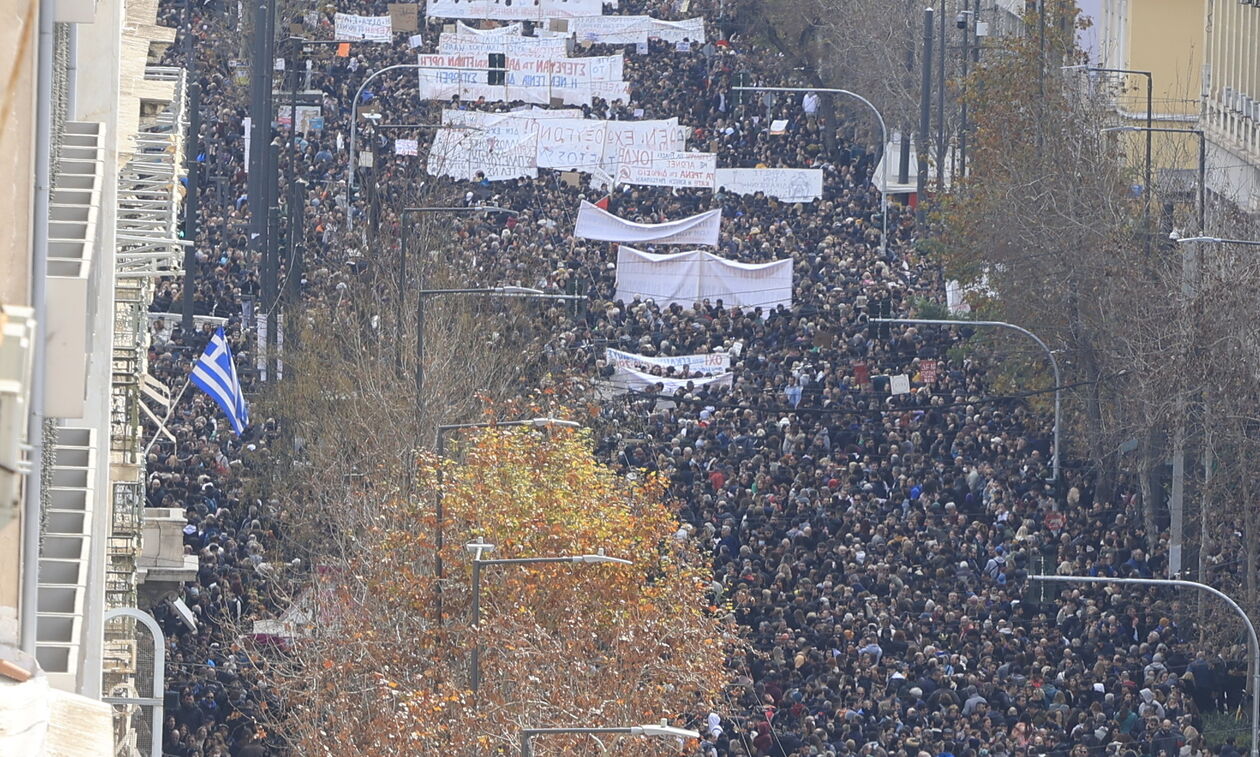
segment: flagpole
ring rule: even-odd
[[[184,393],[192,382],[191,376],[189,377],[177,395],[172,401],[169,409],[158,428],[153,438],[145,448],[142,454],[142,458],[147,458],[148,453],[161,435],[177,406]]]

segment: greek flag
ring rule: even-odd
[[[249,422],[248,411],[223,329],[219,328],[208,344],[203,354],[192,371],[191,381],[197,386],[211,396],[226,414],[236,434],[240,435]]]

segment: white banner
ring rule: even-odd
[[[664,384],[666,393],[671,393],[691,383],[696,386],[712,384],[729,386],[732,378],[729,353],[718,353],[664,357],[649,357],[607,348],[605,359],[615,369],[611,381],[616,387],[625,391],[645,391],[659,383]]]
[[[617,182],[635,185],[660,186],[683,188],[713,188],[716,170],[716,154],[695,152],[665,152],[653,153],[648,163],[629,163],[620,165],[616,174]]]
[[[537,178],[537,137],[532,135],[513,138],[506,138],[479,132],[451,129],[440,129],[430,150],[426,170],[431,175],[474,181],[484,178],[490,181],[500,181],[524,177]]]
[[[371,17],[340,13],[335,13],[335,39],[339,40],[390,43],[392,36],[392,22],[390,16]]]
[[[666,120],[622,121],[609,121],[607,125],[603,162],[603,169],[614,174],[621,165],[642,165],[650,163],[657,153],[680,152],[685,149],[686,136],[690,128],[678,124],[677,117]]]
[[[761,192],[785,202],[809,202],[822,198],[823,173],[822,169],[802,169],[788,168],[768,169],[738,168],[730,169],[717,169],[714,187],[738,195],[749,195]]]
[[[596,16],[602,14],[603,0],[426,0],[426,15],[431,18],[487,19],[504,20],[541,20],[555,18],[570,18],[578,16]]]
[[[527,136],[537,136],[537,167],[561,170],[577,170],[589,173],[599,170],[615,171],[618,166],[636,162],[649,163],[658,152],[679,152],[684,149],[687,127],[679,126],[676,119],[641,121],[609,121],[585,119],[579,109],[534,109],[504,113],[490,113],[479,111],[443,110],[442,124],[452,129],[464,128],[508,140],[519,140]]]
[[[418,156],[418,140],[414,139],[395,139],[395,155]]]
[[[600,241],[636,243],[718,245],[721,220],[721,209],[715,209],[686,218],[659,224],[646,224],[633,222],[617,217],[586,201],[582,201],[575,225],[574,236]]]
[[[560,38],[546,38],[505,35],[465,35],[442,33],[439,38],[438,53],[442,55],[474,55],[485,56],[491,53],[500,53],[521,58],[547,58],[558,59],[567,57],[567,40]]]
[[[518,22],[488,29],[479,29],[469,26],[461,21],[456,23],[456,33],[459,35],[472,36],[494,36],[498,35],[521,36],[523,29],[523,25]]]
[[[590,172],[598,168],[614,174],[621,165],[650,164],[654,156],[662,152],[681,152],[685,147],[686,127],[679,126],[676,117],[665,120],[630,121],[609,121],[578,119],[538,123],[539,145],[539,166],[543,167]]]
[[[593,97],[625,100],[628,96],[628,84],[623,81],[624,60],[622,55],[575,58],[534,59],[506,57],[505,85],[488,85],[488,62],[484,56],[458,55],[421,55],[418,59],[419,96],[423,99],[449,99],[454,96],[472,100],[483,98],[489,101],[519,101],[538,104],[550,104],[554,98],[571,105],[591,105]]]
[[[792,262],[790,258],[769,263],[754,264],[731,261],[701,250],[669,254],[653,254],[622,245],[618,248],[616,299],[626,301],[652,299],[661,309],[675,303],[688,307],[701,300],[722,301],[725,307],[761,308],[767,311],[782,305],[790,308],[792,300]]]
[[[704,43],[705,37],[703,18],[694,18],[676,22],[658,20],[648,16],[597,15],[573,18],[568,21],[568,28],[578,42],[585,42],[605,44],[646,44],[651,37],[671,43],[681,42],[685,39],[695,43]]]

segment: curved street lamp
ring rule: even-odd
[[[698,739],[700,735],[697,731],[664,725],[643,724],[635,726],[580,728],[529,728],[520,730],[520,757],[531,757],[532,753],[530,742],[533,736],[557,734],[618,734],[638,736],[672,737],[682,739]]]

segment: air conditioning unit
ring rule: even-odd
[[[1221,89],[1219,93],[1218,100],[1223,107],[1229,108],[1232,102],[1234,91],[1232,87],[1226,86]]]

